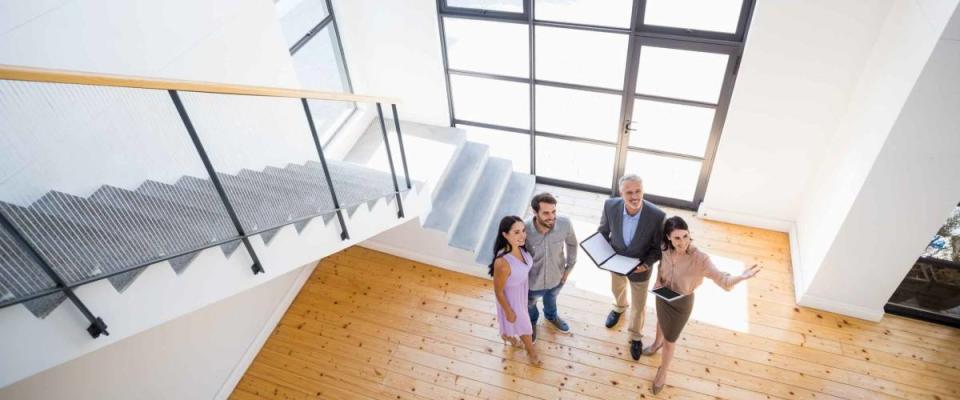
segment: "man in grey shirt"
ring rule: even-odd
[[[526,222],[526,247],[533,257],[533,265],[529,273],[528,311],[533,327],[533,338],[536,339],[536,325],[539,315],[537,299],[542,297],[544,317],[562,332],[568,332],[570,326],[557,315],[556,298],[576,263],[577,249],[578,244],[570,219],[556,215],[557,200],[549,193],[542,193],[533,197],[531,203],[535,216]]]

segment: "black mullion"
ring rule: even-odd
[[[449,17],[467,19],[487,21],[493,21],[510,23],[527,24],[527,17],[518,17],[513,15],[507,16],[496,14],[463,13],[456,11],[446,11],[440,10],[437,14],[441,17]],[[442,2],[444,0],[438,0],[438,3]]]
[[[738,25],[736,35],[736,40],[741,43],[745,43],[747,27],[748,27],[753,15],[755,0],[744,0],[742,4],[741,13],[739,17]]]
[[[528,46],[529,74],[529,112],[530,117],[529,121],[530,135],[530,174],[536,176],[536,110],[535,106],[536,96],[536,84],[536,55],[535,51],[536,45],[535,39],[534,12],[534,0],[524,0],[524,8],[527,13],[527,17],[529,40]]]
[[[332,9],[328,9],[328,15],[319,23],[300,39],[290,48],[290,54],[293,55],[318,33],[328,24],[333,20],[333,14]]]
[[[602,32],[609,33],[630,34],[632,31],[628,28],[608,27],[596,25],[552,21],[542,20],[534,20],[534,26],[540,26],[579,30]]]
[[[619,145],[614,142],[609,142],[601,140],[589,138],[575,136],[563,134],[560,134],[542,131],[535,131],[535,134],[539,136],[556,139],[585,143],[603,146],[608,147],[615,147]]]
[[[501,125],[485,123],[467,120],[455,119],[454,121],[455,125],[465,125],[488,129],[492,129],[511,132],[514,133],[528,135],[530,134],[530,130],[521,128],[510,127]]]
[[[701,172],[695,192],[694,201],[695,206],[699,206],[699,204],[704,199],[706,190],[718,148],[720,139],[732,96],[733,87],[736,79],[735,75],[739,57],[741,57],[741,52],[736,54],[729,54],[729,58],[724,76],[724,79],[719,96],[719,100],[707,145],[704,160],[701,166]]]
[[[535,80],[533,84],[539,85],[591,92],[618,95],[623,95],[621,90],[561,82],[544,80]],[[530,83],[530,79],[526,78],[490,73],[465,70],[452,68],[448,68],[449,73],[455,75],[468,76],[487,79],[507,81],[519,83]]]
[[[634,93],[634,97],[640,99],[658,102],[675,104],[703,108],[715,109],[719,107],[719,102],[715,104],[711,103],[688,100],[659,96]]]
[[[487,79],[507,81],[527,84],[531,80],[528,78],[518,77],[489,73],[471,71],[452,68],[448,68],[448,73],[455,75],[468,76]]]
[[[577,84],[573,84],[554,81],[540,80],[536,80],[534,84],[539,85],[562,88],[567,89],[584,91],[617,95],[623,95],[622,91],[615,89],[604,88]]]
[[[345,74],[349,91],[353,94],[353,90],[352,80],[350,75],[345,53],[342,44],[342,42],[337,23],[334,13],[331,0],[326,0],[326,2],[334,33],[337,43],[340,59],[342,60],[344,67],[344,74]],[[356,103],[354,103],[354,109],[356,109]]]
[[[634,98],[631,94],[635,92],[639,55],[635,53],[638,49],[636,34],[630,33],[628,40],[627,56],[625,64],[624,79],[621,103],[621,110],[617,136],[617,147],[615,155],[614,171],[610,189],[613,196],[619,192],[618,182],[620,177],[624,175],[625,171],[630,131],[628,127],[632,113]],[[634,0],[631,18],[631,27],[635,30],[638,23],[642,20],[643,6],[643,0]]]
[[[448,101],[449,123],[451,127],[455,127],[455,118],[450,77],[450,72],[448,60],[448,53],[446,43],[445,26],[442,11],[444,4],[441,4],[446,0],[437,0],[438,24],[440,35],[442,58],[446,90]]]
[[[649,154],[663,157],[668,158],[680,159],[699,162],[703,162],[705,158],[697,156],[680,153],[676,153],[668,151],[639,147],[632,146],[628,146],[628,151],[633,152]]]

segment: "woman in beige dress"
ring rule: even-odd
[[[682,218],[675,216],[665,220],[664,227],[663,254],[659,265],[657,280],[654,288],[666,287],[684,296],[671,302],[658,297],[656,300],[657,330],[655,342],[642,351],[644,355],[654,355],[662,346],[663,352],[661,364],[654,380],[652,390],[654,394],[660,393],[665,383],[666,375],[673,357],[677,340],[692,311],[694,300],[694,290],[702,283],[704,278],[709,278],[722,288],[729,291],[738,283],[751,278],[759,272],[761,267],[754,265],[743,271],[740,275],[734,276],[718,270],[707,255],[693,246],[688,226]]]

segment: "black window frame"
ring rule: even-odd
[[[446,6],[447,0],[437,0],[438,23],[451,126],[465,125],[506,131],[528,135],[530,142],[530,173],[536,176],[537,182],[588,191],[613,195],[617,193],[616,181],[624,172],[628,152],[639,152],[699,161],[702,165],[694,196],[691,200],[669,198],[648,194],[647,198],[659,204],[686,209],[696,209],[705,195],[743,52],[748,29],[755,5],[755,0],[743,0],[736,33],[709,32],[681,28],[646,25],[643,20],[643,12],[647,0],[633,0],[630,27],[626,28],[541,20],[535,18],[535,0],[523,0],[523,13],[513,13]],[[619,135],[624,135],[632,114],[634,98],[647,98],[653,100],[697,106],[707,106],[715,109],[714,119],[704,156],[700,157],[654,150],[629,147],[629,138],[619,137],[617,143],[540,131],[536,126],[536,85],[541,85],[619,95],[622,97]],[[628,45],[623,86],[620,90],[536,79],[536,28],[540,26],[624,34],[628,34]],[[640,46],[645,44],[681,50],[702,51],[727,54],[729,58],[717,104],[636,95],[635,88]],[[454,18],[527,24],[528,28],[529,77],[523,78],[449,68],[444,18]],[[485,122],[460,119],[456,115],[450,81],[450,75],[461,75],[516,82],[528,84],[530,91],[530,124],[528,129],[518,129]],[[537,175],[536,140],[538,136],[556,138],[576,142],[616,147],[612,182],[608,188],[546,177]]]

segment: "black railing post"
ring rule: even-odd
[[[86,330],[94,339],[102,335],[109,335],[106,323],[99,317],[95,316],[75,294],[65,281],[50,265],[37,250],[9,220],[2,210],[0,210],[0,223],[6,230],[10,232],[14,240],[23,248],[27,250],[26,255],[39,265],[48,276],[66,296],[79,310],[91,324]]]
[[[396,174],[392,158],[392,151],[389,143],[387,131],[385,125],[381,103],[377,102],[376,105],[381,129],[389,165],[392,177],[393,185],[398,207],[398,218],[404,218],[404,214],[400,192]]]
[[[405,152],[405,148],[403,143],[399,119],[396,104],[391,104],[392,112],[396,130],[400,152],[401,159],[404,172],[406,186],[408,190],[412,188],[411,181],[409,174]]]
[[[303,105],[307,120],[319,157],[325,178],[330,191],[331,197],[335,207],[338,220],[341,227],[341,239],[345,240],[349,239],[349,235],[335,189],[331,178],[322,147],[312,116],[307,99],[301,98],[302,105]]]
[[[254,262],[251,268],[255,275],[264,272],[262,265],[248,238],[242,225],[234,209],[231,204],[216,172],[192,123],[176,90],[167,90],[179,114],[211,179],[225,207],[227,212],[237,231],[243,244]]]

